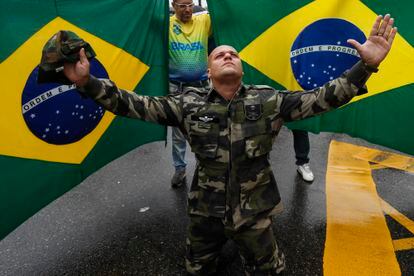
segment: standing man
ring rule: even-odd
[[[297,168],[297,172],[301,175],[302,179],[308,182],[312,182],[314,179],[314,175],[310,167],[309,162],[310,158],[309,160],[310,145],[308,133],[307,131],[301,130],[292,129],[293,138],[295,155]]]
[[[212,32],[210,17],[206,11],[193,14],[193,9],[194,5],[192,0],[173,0],[172,5],[176,14],[170,17],[169,36],[169,90],[170,94],[182,93],[189,87],[205,88],[208,86],[207,75],[208,39]],[[171,180],[171,185],[174,189],[186,183],[186,168],[187,162],[185,161],[186,141],[179,128],[172,127],[172,156],[175,172]]]
[[[396,28],[392,28],[394,20],[388,15],[377,17],[367,41],[362,45],[351,39],[347,41],[358,50],[361,60],[338,78],[310,91],[295,93],[279,91],[267,86],[242,85],[243,70],[241,60],[236,50],[230,46],[218,46],[210,55],[208,61],[208,75],[212,83],[212,89],[206,92],[196,88],[190,88],[182,94],[176,94],[163,97],[150,97],[128,92],[118,88],[109,80],[99,80],[89,74],[89,63],[84,50],[80,50],[80,60],[76,64],[66,63],[64,67],[64,73],[69,80],[77,85],[78,89],[108,110],[118,115],[179,127],[189,142],[197,160],[197,166],[188,197],[188,211],[190,219],[187,242],[186,269],[191,275],[214,275],[220,250],[228,238],[235,241],[244,260],[247,275],[262,275],[267,276],[279,274],[285,267],[283,253],[278,249],[272,228],[272,216],[281,211],[281,200],[275,179],[270,167],[269,156],[274,141],[284,121],[290,121],[302,119],[331,110],[347,103],[355,96],[367,92],[365,84],[369,77],[386,57],[396,34]]]

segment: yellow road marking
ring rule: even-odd
[[[406,238],[402,239],[394,240],[393,242],[395,250],[395,251],[399,251],[408,250],[414,249],[414,238]]]
[[[389,167],[383,165],[371,163],[370,165],[371,169],[372,170],[374,170],[387,168]]]
[[[381,204],[383,209],[385,213],[389,215],[401,225],[413,234],[414,234],[414,221],[411,220],[402,214],[381,198]],[[404,238],[406,239],[402,239],[394,240],[393,242],[395,250],[396,251],[407,250],[414,249],[414,238]]]
[[[354,158],[351,154],[365,148],[339,142],[332,141],[330,146],[326,179],[327,223],[326,239],[324,257],[324,275],[401,275],[400,267],[396,258],[391,236],[383,214],[379,197],[372,177],[369,162]]]
[[[364,160],[388,167],[389,167],[414,173],[414,158],[394,153],[381,151],[376,149],[366,148],[362,148],[362,150],[353,156],[356,158]]]
[[[414,234],[414,222],[402,214],[385,201],[382,198],[381,201],[382,208],[386,214],[390,215],[391,217],[403,226],[409,231]]]

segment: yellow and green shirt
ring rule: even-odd
[[[212,32],[210,17],[207,12],[194,13],[190,22],[184,23],[182,22],[174,15],[170,17],[169,44],[169,79],[172,80],[184,82],[192,82],[207,79],[207,67],[208,45],[208,39]]]

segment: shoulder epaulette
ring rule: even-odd
[[[197,87],[187,86],[189,87],[184,87],[183,92],[184,93],[191,93],[189,92],[200,94],[207,94],[209,90],[201,87]]]
[[[260,90],[273,90],[274,88],[268,85],[261,84],[260,84],[253,85],[254,88]]]
[[[248,89],[259,90],[273,90],[275,89],[270,86],[266,85],[248,85],[247,87]]]

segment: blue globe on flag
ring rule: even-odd
[[[38,67],[36,67],[30,75],[23,90],[22,97],[22,113],[27,126],[35,136],[44,141],[51,144],[62,145],[72,143],[81,139],[93,130],[99,123],[103,116],[105,111],[91,99],[82,97],[76,89],[76,85],[64,85],[57,83],[47,83],[37,84]],[[108,78],[108,74],[102,64],[95,58],[90,60],[91,74],[98,78]]]
[[[346,70],[352,67],[360,58],[358,53],[351,45],[347,43],[347,39],[352,38],[361,43],[365,42],[366,38],[363,32],[355,25],[345,20],[336,18],[328,18],[316,21],[303,29],[294,42],[291,48],[290,59],[292,70],[296,80],[303,89],[310,90],[320,86],[329,81],[338,77]]]

